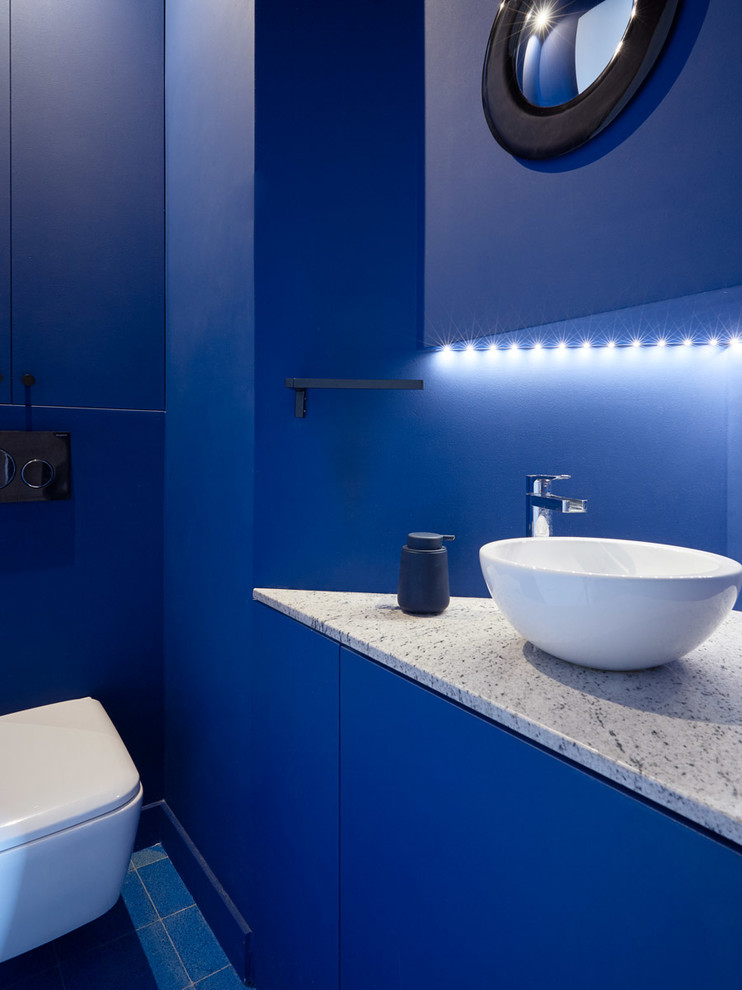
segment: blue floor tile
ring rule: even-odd
[[[244,990],[244,986],[238,978],[234,969],[230,966],[198,982],[195,985],[196,990]]]
[[[131,856],[131,865],[135,868],[139,868],[154,862],[167,858],[167,855],[160,843],[155,845],[135,852]]]
[[[47,970],[53,969],[57,964],[57,960],[52,943],[48,943],[0,964],[0,988],[10,987],[19,981]]]
[[[165,919],[165,925],[176,949],[189,975],[194,982],[212,974],[229,965],[229,961],[199,911],[195,906]]]
[[[120,897],[112,909],[93,921],[62,936],[52,943],[59,961],[67,959],[133,932],[134,927],[123,899]]]
[[[159,990],[149,962],[138,937],[139,933],[133,933],[62,962],[61,967],[64,990]]]
[[[5,990],[25,990],[64,990],[59,968],[55,968],[30,977],[18,983],[14,983],[9,986],[4,983],[0,984]]]
[[[122,897],[132,924],[134,928],[140,928],[150,924],[157,920],[158,916],[152,901],[146,891],[139,875],[136,871],[132,870],[126,876],[122,889]]]
[[[56,940],[0,965],[0,990],[191,990],[197,981],[199,990],[240,990],[242,984],[160,845],[135,853],[124,881],[121,897],[112,909],[100,918]]]
[[[163,918],[192,905],[194,901],[169,859],[163,859],[138,869],[138,873],[159,914]]]
[[[161,921],[139,930],[137,934],[157,984],[158,990],[182,990],[190,986],[191,982],[181,962]]]

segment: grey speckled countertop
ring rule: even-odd
[[[254,598],[341,643],[584,766],[737,843],[742,845],[742,613],[734,612],[708,641],[684,658],[661,667],[630,673],[606,672],[579,667],[551,657],[523,640],[488,598],[454,598],[444,614],[432,617],[408,616],[397,607],[395,595],[336,592],[255,589]]]

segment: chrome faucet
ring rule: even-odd
[[[571,513],[586,513],[588,500],[568,498],[550,493],[550,486],[553,481],[570,479],[570,475],[547,475],[539,474],[526,476],[526,532],[528,537],[548,537],[552,535],[552,512]]]

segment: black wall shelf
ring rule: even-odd
[[[423,380],[417,379],[333,379],[311,378],[287,378],[284,386],[295,390],[295,417],[304,418],[306,414],[306,393],[308,389],[372,389],[379,390],[384,389],[421,390],[424,386]]]

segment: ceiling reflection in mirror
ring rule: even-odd
[[[534,0],[524,8],[522,25],[518,33],[515,54],[516,76],[520,90],[527,101],[535,106],[554,107],[571,101],[595,82],[619,52],[634,10],[634,0]]]
[[[611,122],[636,92],[658,59],[670,32],[680,0],[502,0],[495,17],[486,50],[482,80],[482,98],[484,113],[492,135],[508,151],[517,157],[536,160],[560,156],[582,146]]]

